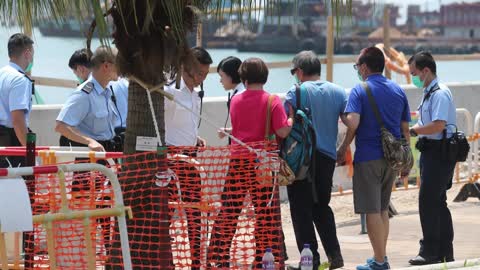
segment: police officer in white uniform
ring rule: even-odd
[[[32,38],[20,33],[10,36],[8,43],[8,53],[10,60],[9,64],[0,69],[0,146],[26,146],[26,135],[28,131],[29,123],[29,117],[32,105],[32,95],[34,92],[34,87],[33,82],[25,73],[30,71],[33,64],[34,51]],[[16,167],[22,163],[22,158],[16,157],[7,157],[13,167]],[[0,167],[4,168],[10,165],[4,158],[0,158]]]
[[[70,145],[75,146],[86,146],[95,151],[114,151],[118,149],[113,140],[115,135],[114,128],[115,123],[119,115],[111,98],[112,94],[111,90],[108,86],[109,82],[118,78],[115,62],[116,54],[116,49],[112,49],[102,46],[97,49],[94,53],[91,60],[92,70],[91,76],[73,92],[64,105],[57,118],[57,124],[55,130],[62,134],[61,145],[66,146]]]
[[[198,60],[198,67],[185,67],[185,69],[191,69],[183,72],[180,88],[176,90],[175,81],[171,82],[165,86],[165,91],[174,95],[175,100],[200,115],[200,108],[203,96],[203,92],[199,87],[203,82],[208,74],[210,65],[213,61],[207,51],[200,47],[191,48],[193,56]],[[175,102],[165,98],[165,118],[166,142],[168,145],[181,146],[204,146],[206,141],[198,136],[199,118]]]
[[[206,146],[205,140],[198,136],[199,117],[176,103],[179,102],[197,114],[201,114],[201,104],[203,95],[203,91],[198,88],[203,82],[208,74],[210,65],[213,62],[208,52],[204,49],[200,47],[195,47],[190,50],[198,63],[192,66],[184,67],[181,80],[180,89],[176,89],[175,81],[170,82],[164,89],[168,92],[174,95],[175,102],[165,99],[165,116],[166,144],[176,146],[191,146],[193,149],[182,148],[184,154],[194,157],[196,156],[195,146]],[[200,222],[200,211],[197,209],[188,209],[187,214],[189,242],[191,249],[192,270],[200,269],[200,233],[201,229]],[[179,175],[183,201],[195,203],[201,200],[200,177],[197,171],[193,170],[186,175]],[[192,169],[186,167],[185,171]]]

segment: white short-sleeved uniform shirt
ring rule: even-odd
[[[198,94],[200,90],[196,88],[192,90],[189,89],[182,78],[179,90],[175,88],[175,82],[172,82],[164,87],[165,91],[172,94],[174,96],[175,102],[165,98],[165,125],[166,141],[167,145],[182,146],[195,146],[197,142],[198,132],[199,117],[193,114],[188,110],[176,103],[178,102],[197,114],[200,114],[200,104],[201,100]]]

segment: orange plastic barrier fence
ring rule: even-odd
[[[275,151],[276,145],[255,154],[240,146],[225,147],[192,148],[170,147],[166,157],[154,152],[125,156],[116,160],[122,166],[115,166],[122,189],[124,204],[132,208],[134,218],[127,220],[127,224],[133,269],[213,269],[244,269],[261,267],[261,259],[267,247],[272,248],[278,266],[284,266],[284,251],[278,186],[273,176],[278,164]],[[56,261],[59,269],[88,269],[85,254],[86,244],[82,236],[84,227],[89,225],[96,253],[96,267],[107,269],[123,269],[119,232],[113,218],[91,218],[88,225],[82,221],[67,221],[55,223],[54,237],[57,250]],[[110,187],[105,177],[94,172],[72,174],[67,182],[67,196],[76,198],[77,203],[69,206],[73,209],[101,208],[113,205]],[[43,214],[60,206],[55,179],[47,175],[37,176],[37,191],[33,208],[35,214]],[[34,264],[38,270],[50,265],[45,244],[46,234],[39,227],[35,227],[35,239]],[[263,142],[252,146],[257,149],[265,148]]]
[[[93,247],[95,260],[95,267],[103,266],[108,259],[108,249],[113,231],[114,217],[103,217],[97,218],[93,217],[83,220],[71,220],[53,221],[50,228],[53,235],[48,235],[46,224],[34,224],[34,235],[33,252],[26,250],[26,252],[35,256],[24,257],[27,260],[31,257],[31,261],[26,261],[24,265],[33,265],[35,269],[50,269],[54,264],[57,269],[93,269],[88,259],[87,246]],[[98,172],[76,173],[66,173],[65,185],[67,192],[68,208],[73,211],[111,208],[114,204],[112,191],[105,176]],[[33,214],[36,215],[61,212],[62,205],[61,200],[60,184],[55,174],[36,175],[35,182],[36,192],[32,205]],[[48,252],[48,245],[54,244],[55,258],[50,258]],[[92,240],[86,238],[84,233],[89,233]],[[53,243],[46,241],[53,238]],[[44,220],[48,221],[48,214]]]

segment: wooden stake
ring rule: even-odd
[[[327,61],[326,66],[327,64],[326,80],[332,82],[333,82],[333,63],[334,43],[334,23],[333,16],[329,15],[327,19],[327,40],[326,53]]]
[[[0,262],[2,266],[2,270],[9,270],[7,253],[5,239],[5,234],[0,232]]]

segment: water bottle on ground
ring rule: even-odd
[[[273,270],[275,269],[275,262],[274,257],[272,253],[272,249],[271,248],[267,248],[265,253],[262,259],[262,269],[266,269]]]
[[[312,270],[313,268],[313,255],[311,250],[310,249],[310,245],[308,244],[304,244],[304,247],[301,253],[300,265],[300,269],[303,270]]]

